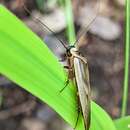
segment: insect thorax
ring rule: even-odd
[[[70,57],[74,55],[79,55],[79,52],[77,48],[73,45],[71,46],[69,46],[67,50],[67,55]]]

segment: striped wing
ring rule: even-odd
[[[88,130],[90,125],[90,116],[91,118],[90,108],[91,104],[90,106],[90,89],[89,76],[88,65],[86,64],[82,61],[81,60],[81,59],[75,57],[74,60],[74,68],[76,81],[79,97],[80,103],[83,116],[84,119],[85,129]]]

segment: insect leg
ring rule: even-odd
[[[78,112],[76,121],[74,129],[76,129],[78,123],[80,112],[80,108],[81,110],[80,105],[79,98],[78,100]],[[77,93],[77,95],[78,95],[78,94]]]
[[[70,69],[70,67],[68,66],[64,66],[65,69]]]
[[[63,92],[64,89],[68,86],[70,79],[70,74],[68,74],[67,80],[65,81],[65,85],[60,91],[60,93]],[[71,72],[73,70],[72,67],[66,66],[63,67],[67,69],[68,69],[69,72]]]
[[[68,78],[65,83],[65,85],[60,91],[60,93],[63,92],[64,89],[68,86],[69,82],[69,78]]]

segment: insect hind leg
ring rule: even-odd
[[[78,105],[78,112],[76,122],[74,128],[75,129],[76,129],[79,119],[80,111],[80,107]]]
[[[76,128],[78,123],[81,110],[80,103],[78,96],[79,96],[77,91],[77,100],[78,98],[77,105],[77,117],[76,122],[74,128],[75,130]]]
[[[69,82],[69,77],[65,83],[65,85],[60,91],[60,93],[62,93],[64,89],[68,86]]]
[[[65,80],[65,85],[60,91],[61,94],[63,91],[68,85],[70,81],[70,78],[69,73],[66,81]],[[64,68],[72,71],[72,67],[66,66],[64,66]]]

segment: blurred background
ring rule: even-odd
[[[125,4],[124,0],[86,0],[72,0],[72,7],[74,16],[74,20],[76,33],[81,29],[79,28],[85,28],[96,15],[96,18],[94,22],[90,27],[88,33],[81,37],[78,44],[81,52],[88,59],[89,65],[90,75],[90,79],[92,91],[92,96],[93,100],[104,108],[111,116],[114,119],[120,116],[122,99],[122,95],[124,64],[124,49],[125,11]],[[48,106],[12,82],[2,75],[0,75],[0,130],[62,130],[71,130],[71,128],[59,117],[55,111],[54,111]],[[66,23],[63,6],[62,5],[62,0],[23,0],[26,6],[31,13],[30,15],[23,7],[19,0],[0,0],[0,3],[4,4],[5,6],[15,14],[31,29],[46,42],[48,47],[54,52],[58,58],[62,57],[64,54],[64,49],[58,42],[53,33],[59,38],[67,42],[66,33]],[[54,33],[51,32],[47,29],[40,26],[32,20],[31,16],[38,18],[51,29]],[[128,103],[127,114],[130,114],[130,94]],[[100,4],[100,9],[96,8]]]

